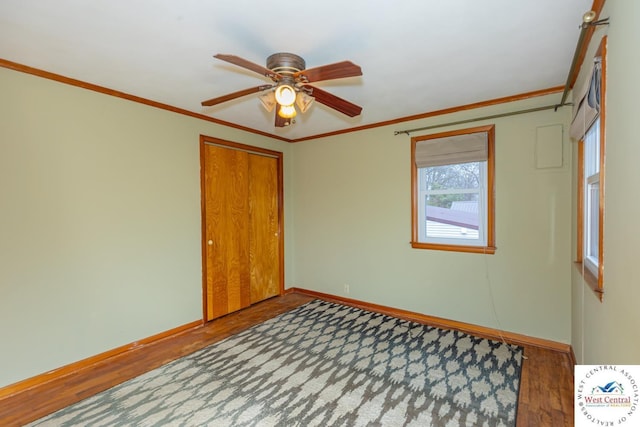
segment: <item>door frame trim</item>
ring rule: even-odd
[[[200,186],[201,208],[201,238],[202,286],[202,294],[203,322],[207,322],[207,270],[206,255],[207,251],[205,234],[206,228],[205,177],[205,158],[204,149],[205,145],[213,145],[247,152],[253,154],[261,155],[277,159],[278,227],[279,251],[278,255],[279,269],[279,296],[284,295],[284,204],[283,181],[283,153],[281,152],[225,140],[201,134],[199,144],[200,166]]]

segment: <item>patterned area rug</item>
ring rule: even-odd
[[[514,426],[522,356],[522,348],[453,331],[439,329],[351,307],[315,300],[291,311],[50,415],[31,424],[39,426],[277,426]]]

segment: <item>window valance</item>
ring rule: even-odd
[[[579,101],[574,108],[574,114],[570,129],[570,136],[576,140],[580,140],[599,115],[600,111],[601,77],[602,70],[601,57],[596,57],[589,77],[578,97]]]
[[[415,149],[415,162],[417,167],[420,168],[481,161],[486,161],[488,157],[487,149],[488,143],[488,136],[487,132],[479,132],[475,133],[417,141]]]

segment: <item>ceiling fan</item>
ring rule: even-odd
[[[263,92],[259,98],[265,108],[269,111],[275,110],[275,127],[284,127],[290,125],[297,114],[296,105],[303,114],[314,100],[351,117],[355,117],[361,113],[361,107],[312,85],[315,82],[363,75],[361,68],[349,61],[344,61],[308,69],[303,58],[291,53],[275,53],[267,58],[266,67],[257,64],[234,55],[218,54],[213,57],[255,72],[272,80],[272,84],[267,84],[242,90],[201,102],[202,106],[212,106],[254,93]]]

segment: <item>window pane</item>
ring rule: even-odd
[[[587,206],[586,240],[586,254],[596,266],[598,264],[599,228],[599,181],[588,185]]]
[[[600,156],[600,122],[599,117],[590,128],[585,135],[584,141],[585,155],[585,176],[593,175],[599,172]]]
[[[467,244],[484,244],[484,211],[483,192],[486,185],[485,169],[486,162],[471,162],[458,164],[419,168],[419,182],[422,205],[418,209],[421,219],[421,240],[432,242],[452,242],[448,239],[461,239]]]
[[[596,276],[599,259],[599,182],[600,152],[600,119],[598,118],[589,129],[585,135],[584,140],[585,207],[584,210],[584,244],[585,264]]]

